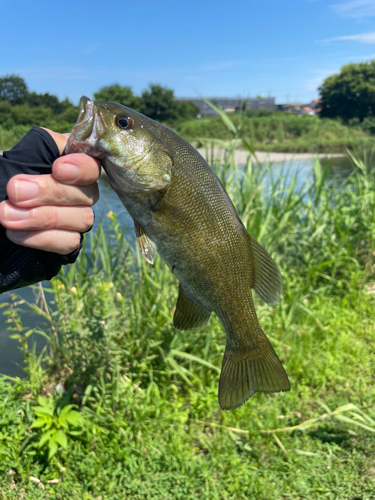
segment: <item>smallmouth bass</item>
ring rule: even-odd
[[[134,221],[136,235],[139,246],[146,261],[153,264],[157,252],[179,280],[179,293],[173,323],[176,328],[186,330],[204,327],[208,322],[212,311],[216,313],[226,332],[226,344],[219,384],[219,404],[222,409],[234,409],[241,405],[257,391],[274,392],[287,391],[291,388],[287,375],[271,344],[259,325],[252,297],[252,288],[261,299],[271,306],[278,304],[282,295],[282,279],[276,264],[267,252],[246,230],[239,217],[233,204],[218,178],[204,159],[190,144],[168,128],[124,106],[114,103],[97,103],[82,96],[79,115],[65,149],[65,153],[82,152],[100,160],[110,183]]]

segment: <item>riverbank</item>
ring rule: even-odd
[[[347,156],[344,154],[339,154],[321,153],[317,154],[307,153],[286,153],[274,152],[256,151],[255,154],[258,163],[279,162],[298,160],[312,160],[316,158],[323,159],[337,158]],[[235,162],[239,164],[245,164],[250,154],[250,153],[246,151],[236,150],[234,156]],[[224,156],[224,148],[214,148],[213,152],[215,160],[221,158]],[[204,148],[198,148],[197,150],[204,158],[209,159],[211,158],[211,151]],[[4,151],[0,151],[0,155],[2,155]]]
[[[320,153],[319,154],[307,153],[289,153],[277,152],[255,151],[255,156],[258,163],[297,161],[303,160],[326,159],[343,157],[347,156],[344,154]],[[198,148],[198,152],[206,159],[211,159],[213,154],[213,159],[220,159],[224,157],[225,151],[223,148],[215,147],[213,150],[204,148]],[[245,164],[251,154],[247,151],[241,150],[236,150],[234,154],[234,161],[238,164]]]

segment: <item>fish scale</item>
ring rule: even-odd
[[[200,154],[187,142],[168,128],[124,106],[114,103],[96,103],[84,97],[80,100],[80,113],[67,144],[66,153],[83,152],[100,159],[112,186],[135,222],[137,241],[146,260],[152,264],[157,252],[180,281],[178,298],[173,320],[176,327],[185,330],[204,327],[208,322],[212,311],[216,313],[226,332],[226,344],[219,384],[219,403],[222,409],[232,409],[241,405],[257,391],[274,392],[290,390],[288,377],[269,341],[259,325],[252,297],[251,288],[269,305],[277,305],[282,295],[282,279],[276,264],[265,250],[246,230],[221,182]]]

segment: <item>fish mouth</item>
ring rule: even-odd
[[[105,130],[104,124],[100,115],[97,109],[96,103],[85,96],[82,96],[79,102],[79,112],[77,120],[72,130],[64,151],[64,154],[76,153],[79,152],[87,154],[95,158],[104,158],[103,150],[98,146],[98,142]]]

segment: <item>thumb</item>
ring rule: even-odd
[[[61,134],[44,127],[40,127],[49,133],[55,142],[59,150],[60,155],[62,155],[64,149],[68,139],[70,135],[70,133]]]

